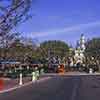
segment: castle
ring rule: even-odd
[[[75,55],[74,54],[75,64],[82,63],[83,63],[83,62],[85,58],[84,54],[85,48],[85,39],[84,34],[81,34],[80,40],[78,41],[76,47],[74,51]]]

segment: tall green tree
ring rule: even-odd
[[[87,41],[86,46],[85,54],[87,58],[87,63],[90,64],[97,64],[100,72],[100,37],[96,38],[94,38],[90,40]]]
[[[62,41],[58,40],[49,40],[51,41],[46,41],[40,44],[41,52],[41,54],[42,52],[45,57],[54,56],[64,57],[67,56],[68,52],[69,54],[69,48],[68,44]]]
[[[100,38],[94,38],[92,39],[87,41],[86,46],[86,51],[85,51],[87,56],[92,56],[96,58],[100,57]]]

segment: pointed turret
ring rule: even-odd
[[[84,34],[81,34],[80,42],[80,46],[81,50],[83,50],[84,52],[85,48],[85,38]]]

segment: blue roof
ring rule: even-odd
[[[1,60],[0,63],[3,64],[20,64],[20,62],[13,60]]]

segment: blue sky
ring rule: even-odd
[[[41,42],[47,40],[61,40],[69,43],[70,44],[75,45],[76,39],[77,41],[82,33],[86,36],[84,37],[89,38],[96,37],[100,36],[99,31],[100,33],[100,0],[31,0],[33,1],[31,10],[31,14],[33,15],[32,19],[30,19],[13,30],[21,33],[22,32],[25,37],[32,37],[33,39],[36,38]]]

